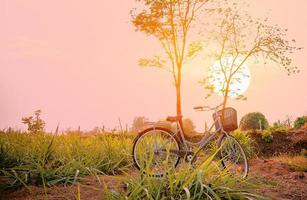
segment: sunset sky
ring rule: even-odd
[[[140,68],[137,63],[139,58],[164,53],[155,39],[135,31],[130,21],[129,11],[136,6],[135,0],[115,0],[111,1],[99,0],[86,1],[64,0],[45,1],[37,0],[0,0],[0,129],[11,127],[24,128],[20,118],[33,114],[36,109],[42,109],[47,130],[54,130],[59,122],[61,129],[76,128],[80,125],[82,129],[90,130],[96,126],[104,125],[109,128],[117,127],[119,116],[122,122],[130,125],[135,116],[145,116],[154,121],[175,114],[175,92],[170,74],[161,70]],[[248,64],[251,71],[251,81],[250,86],[246,93],[247,101],[230,101],[230,105],[237,109],[240,117],[247,112],[258,111],[263,112],[271,122],[284,119],[287,114],[294,118],[307,113],[307,57],[306,48],[295,54],[295,60],[294,64],[300,67],[301,73],[290,76],[281,68],[274,64],[263,66]],[[249,0],[251,7],[250,12],[261,16],[266,14],[273,24],[277,23],[280,27],[289,29],[289,39],[295,38],[298,46],[307,48],[307,0]],[[223,100],[218,96],[205,100],[206,93],[198,81],[204,78],[211,63],[204,55],[185,66],[182,88],[182,106],[184,116],[192,119],[200,130],[205,122],[212,123],[208,116],[194,111],[192,107],[198,105],[216,105]]]

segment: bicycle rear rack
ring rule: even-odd
[[[156,127],[169,128],[171,128],[169,127],[173,124],[169,122],[154,122],[148,121],[146,122],[145,122],[143,126],[141,128],[137,130],[138,133],[148,128],[153,128],[155,129]]]

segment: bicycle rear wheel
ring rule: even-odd
[[[249,169],[249,167],[247,157],[242,147],[238,141],[232,136],[228,135],[226,135],[218,142],[218,146],[220,149],[219,155],[220,155],[221,162],[224,168],[226,168],[229,172],[233,174],[243,178],[247,177]]]
[[[180,157],[177,152],[180,150],[180,146],[176,138],[174,133],[164,128],[152,127],[142,132],[135,138],[133,146],[133,159],[136,167],[144,173],[154,176],[158,177],[162,176],[169,170],[176,167],[179,162]]]

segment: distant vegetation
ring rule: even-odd
[[[27,130],[31,133],[36,133],[43,132],[44,130],[45,125],[45,121],[41,119],[41,115],[42,111],[41,110],[37,110],[34,112],[34,116],[24,117],[23,116],[22,121],[26,126],[27,124]]]
[[[303,117],[299,117],[295,120],[294,125],[295,128],[299,128],[307,124],[307,116],[301,116]]]
[[[269,125],[267,120],[263,114],[259,112],[251,112],[253,113],[249,113],[243,116],[240,122],[240,129],[242,130],[246,130],[267,129]]]

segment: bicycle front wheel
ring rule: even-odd
[[[232,136],[228,135],[225,135],[218,143],[218,147],[220,148],[220,152],[219,152],[222,165],[225,168],[231,173],[238,176],[243,178],[247,177],[249,169],[248,161],[245,153],[242,147],[238,141]]]
[[[180,146],[176,138],[175,139],[175,134],[168,130],[164,128],[152,127],[140,133],[135,139],[133,146],[133,159],[135,164],[138,169],[147,174],[158,177],[162,176],[169,170],[176,167],[179,162],[180,158],[178,154],[179,150],[180,150]]]

